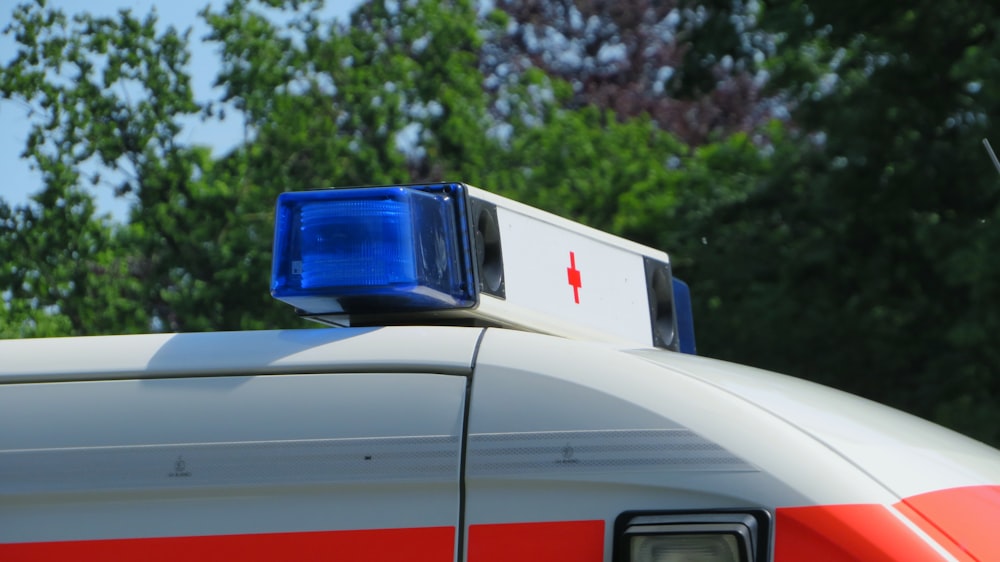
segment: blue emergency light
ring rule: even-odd
[[[689,286],[681,280],[674,277],[672,281],[675,314],[676,314],[678,342],[678,348],[681,353],[696,355],[696,348],[693,317],[691,297]]]
[[[307,315],[328,315],[375,314],[438,310],[475,307],[478,302],[478,290],[469,225],[468,198],[463,184],[422,185],[321,190],[283,193],[278,197],[272,270],[271,292],[274,297],[294,306]]]

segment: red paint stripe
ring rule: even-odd
[[[884,505],[843,505],[778,508],[776,512],[774,562],[820,561],[829,562],[903,562],[940,561],[941,557],[929,545],[889,511]]]
[[[960,562],[976,562],[978,561],[957,545],[951,538],[925,519],[921,514],[915,511],[904,503],[901,502],[893,506],[908,519],[913,522],[934,541],[940,545],[952,555]]]
[[[0,560],[14,562],[71,559],[113,561],[141,559],[152,562],[196,562],[202,560],[239,559],[249,562],[292,558],[298,560],[344,560],[434,562],[453,561],[455,540],[454,527],[425,528],[120,539],[0,544]],[[884,562],[940,560],[940,556],[920,537],[881,504],[782,507],[776,510],[774,562],[821,560],[825,562]],[[1000,560],[1000,542],[996,538],[996,524],[1000,519],[1000,485],[939,490],[909,498],[893,506],[959,560],[964,562]],[[605,549],[605,525],[603,520],[473,525],[469,528],[468,561],[473,562],[548,562],[552,560],[571,562],[602,562]]]
[[[934,491],[909,498],[898,504],[899,509],[930,535],[937,537],[943,535],[947,536],[951,541],[941,541],[956,556],[967,560],[969,555],[980,561],[1000,561],[1000,528],[1000,486],[978,486]]]
[[[454,527],[431,527],[426,528],[343,531],[331,531],[155,538],[121,539],[0,544],[0,561],[13,562],[68,560],[99,560],[103,562],[142,560],[146,562],[186,562],[232,560],[247,562],[285,560],[307,561],[320,560],[359,560],[385,562],[452,562],[454,558]]]
[[[602,562],[604,558],[604,520],[586,520],[581,521],[471,525],[469,529],[468,560],[472,562]]]

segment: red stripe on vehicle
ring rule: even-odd
[[[810,560],[829,562],[901,562],[940,561],[941,557],[930,545],[889,511],[884,505],[839,505],[778,508],[776,512],[775,533],[775,562],[792,562]]]
[[[933,536],[946,535],[951,541],[942,541],[956,556],[963,554],[983,562],[1000,560],[1000,535],[996,524],[1000,521],[1000,486],[975,486],[934,491],[908,498],[896,506],[926,532]]]
[[[922,515],[902,502],[895,505],[894,507],[909,520],[913,522],[934,541],[945,549],[960,562],[977,562],[977,559],[973,557],[967,552],[956,544],[951,538],[935,526],[927,521]]]
[[[426,528],[343,531],[330,531],[204,536],[95,540],[0,544],[0,560],[6,562],[72,560],[175,562],[238,560],[242,562],[285,560],[309,561],[316,560],[355,560],[397,562],[402,559],[411,562],[451,562],[454,558],[454,527],[431,527]]]
[[[470,525],[468,537],[468,562],[549,562],[556,560],[563,562],[602,562],[604,558],[604,520],[587,520],[581,521]]]

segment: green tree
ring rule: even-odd
[[[774,90],[792,111],[794,148],[780,157],[768,179],[745,200],[717,209],[709,219],[717,231],[692,257],[702,300],[698,313],[702,350],[728,358],[818,379],[933,418],[991,442],[1000,442],[1000,362],[990,340],[1000,327],[996,304],[1000,268],[991,257],[999,250],[997,178],[980,146],[1000,108],[1000,42],[996,41],[1000,15],[991,4],[962,1],[900,5],[802,0],[764,7],[759,21],[774,45],[766,63]]]
[[[29,134],[24,154],[42,174],[45,186],[31,205],[14,208],[0,203],[0,253],[6,257],[0,267],[0,285],[6,288],[0,314],[0,332],[6,336],[77,334],[114,330],[133,331],[148,327],[149,317],[142,308],[135,308],[139,287],[134,276],[135,256],[111,250],[110,242],[122,232],[103,217],[96,216],[93,200],[82,177],[85,162],[99,160],[114,169],[121,169],[134,148],[167,127],[150,104],[125,105],[122,100],[104,91],[131,80],[130,72],[141,64],[140,60],[123,58],[123,51],[108,53],[109,46],[127,39],[121,34],[112,38],[107,30],[118,25],[110,20],[79,17],[70,22],[61,12],[45,10],[38,4],[19,6],[8,29],[22,46],[16,58],[0,71],[0,90],[5,98],[21,98],[38,117]],[[132,25],[128,48],[145,39],[149,48],[150,20],[144,24],[122,15],[122,24]]]

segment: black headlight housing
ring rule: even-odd
[[[763,510],[679,512],[633,512],[622,514],[616,522],[615,545],[615,562],[763,562],[768,560],[771,519],[770,514]]]

